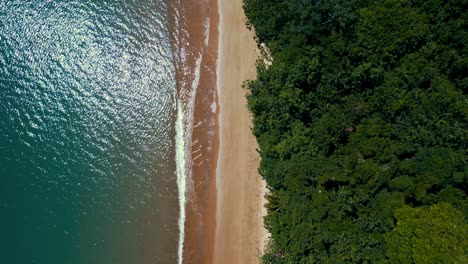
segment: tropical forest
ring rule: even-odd
[[[466,96],[468,84],[468,0],[244,0],[244,9],[247,16],[246,26],[254,31],[262,55],[257,64],[257,79],[245,82],[244,89],[248,90],[248,105],[253,117],[253,132],[258,141],[261,160],[259,172],[266,181],[269,190],[266,196],[268,213],[263,222],[272,236],[261,259],[263,263],[468,263],[468,178],[467,155],[468,101]]]

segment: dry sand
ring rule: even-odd
[[[242,7],[242,0],[219,0],[219,28],[217,82],[220,109],[219,116],[219,153],[216,173],[217,201],[215,238],[213,258],[213,263],[259,263],[258,256],[263,247],[267,238],[267,233],[263,226],[263,217],[265,213],[264,202],[265,185],[258,173],[259,157],[256,151],[257,143],[251,131],[252,121],[246,105],[246,90],[241,88],[244,81],[255,78],[255,63],[259,53],[253,37],[253,32],[247,30],[245,24],[245,17]]]

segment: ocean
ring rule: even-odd
[[[1,263],[21,264],[37,263],[41,264],[172,263],[180,262],[183,249],[186,183],[190,170],[187,158],[191,119],[193,115],[193,89],[182,94],[177,87],[177,66],[184,54],[180,52],[180,36],[183,32],[178,0],[87,0],[0,0],[0,178],[0,241]],[[193,84],[188,86],[196,89],[197,76],[192,76]]]

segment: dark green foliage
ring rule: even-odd
[[[259,43],[265,43],[271,52],[273,64],[268,66],[259,61],[257,79],[246,84],[249,90],[248,105],[254,117],[253,131],[259,143],[261,156],[260,173],[266,180],[271,192],[268,196],[268,214],[264,221],[272,236],[268,250],[262,258],[264,263],[435,263],[452,258],[449,263],[459,263],[466,254],[457,247],[444,247],[450,254],[441,253],[435,250],[428,254],[420,247],[408,259],[400,259],[401,252],[394,248],[403,233],[407,246],[424,244],[428,239],[466,243],[468,207],[467,126],[468,111],[466,94],[468,83],[468,34],[466,29],[468,0],[418,0],[244,0],[244,6],[249,26],[255,27]],[[420,215],[438,222],[438,228],[423,238],[410,238],[412,231],[426,229],[427,221],[415,220]],[[446,236],[454,230],[466,234],[456,237]],[[438,221],[449,214],[452,221]]]
[[[390,262],[395,263],[409,263],[413,262],[420,263],[466,263],[468,260],[468,226],[461,211],[455,209],[447,203],[432,204],[429,208],[418,208],[404,207],[395,211],[395,216],[397,220],[397,227],[386,235],[387,248],[387,252]]]

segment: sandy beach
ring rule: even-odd
[[[257,143],[251,132],[252,121],[246,105],[246,90],[242,88],[243,81],[255,78],[255,63],[258,56],[258,52],[253,33],[245,28],[245,17],[242,7],[242,0],[204,0],[186,2],[184,6],[189,33],[186,50],[195,55],[201,54],[200,79],[195,101],[192,138],[193,183],[186,206],[187,215],[184,254],[184,263],[259,263],[258,257],[267,237],[263,225],[265,184],[258,173],[259,157],[256,151]],[[188,69],[192,69],[197,56],[189,56],[187,61]],[[191,84],[190,80],[184,82],[185,71],[180,74],[182,84]],[[183,91],[190,89],[182,87]]]
[[[259,53],[253,37],[253,32],[246,30],[245,19],[241,0],[219,0],[219,37],[217,77],[218,96],[220,108],[219,119],[219,153],[216,173],[217,203],[215,242],[213,258],[213,263],[259,263],[258,256],[264,245],[267,236],[262,217],[266,212],[263,206],[266,187],[258,172],[259,156],[256,151],[257,145],[256,140],[251,131],[252,121],[246,105],[246,90],[241,88],[244,81],[255,78],[255,63]]]

